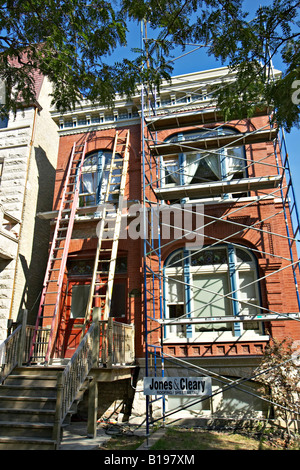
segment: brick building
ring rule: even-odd
[[[73,113],[51,114],[59,129],[59,146],[52,211],[40,213],[41,218],[54,220],[59,210],[73,145],[85,144],[77,207],[64,273],[59,308],[55,357],[70,357],[78,346],[89,300],[103,207],[107,202],[111,209],[116,203],[112,190],[111,199],[104,199],[113,155],[124,159],[123,150],[113,152],[117,134],[123,147],[129,131],[129,159],[124,192],[124,202],[109,315],[116,322],[135,325],[135,358],[140,370],[132,410],[132,418],[145,415],[142,379],[147,373],[177,377],[199,374],[198,369],[213,375],[213,391],[219,390],[222,377],[229,379],[248,377],[248,394],[232,389],[182,410],[178,414],[203,415],[231,413],[261,413],[265,406],[255,397],[257,385],[251,378],[271,337],[280,339],[290,337],[296,344],[300,336],[296,265],[297,257],[286,194],[286,176],[278,145],[278,129],[271,125],[268,110],[258,110],[254,118],[225,122],[210,97],[211,88],[229,77],[226,68],[173,77],[172,84],[164,83],[155,102],[155,115],[147,101],[143,104],[139,95],[130,100],[117,98],[113,111],[83,103]],[[105,284],[109,275],[108,237],[102,235],[101,256],[102,268],[98,276]],[[165,404],[168,412],[187,405],[191,397],[168,396]],[[99,286],[93,305],[102,308],[105,302]],[[121,185],[120,175],[111,174],[116,195]],[[160,402],[152,406],[157,416],[160,412]]]

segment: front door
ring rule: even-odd
[[[66,315],[66,326],[64,340],[64,356],[67,358],[72,357],[80,343],[82,328],[84,321],[91,283],[91,279],[87,280],[68,280],[68,291]],[[116,278],[114,282],[110,315],[120,321],[126,322],[126,279],[122,278],[120,279]],[[96,302],[96,306],[100,306]]]

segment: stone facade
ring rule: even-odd
[[[37,220],[36,213],[40,210],[46,210],[51,207],[58,145],[57,127],[50,116],[51,88],[49,83],[45,78],[38,93],[38,105],[18,110],[16,115],[10,115],[7,126],[0,129],[0,161],[2,165],[2,171],[0,187],[0,197],[1,211],[5,213],[5,217],[9,222],[6,231],[2,230],[0,236],[0,258],[1,268],[0,273],[1,285],[0,298],[1,308],[0,331],[0,339],[6,339],[8,320],[17,321],[20,308],[27,308],[29,312],[29,320],[33,321],[36,315],[35,306],[43,280],[43,275],[48,254],[49,232],[49,223]],[[3,252],[1,248],[10,245],[9,253]]]

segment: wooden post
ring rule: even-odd
[[[109,317],[108,319],[107,330],[108,350],[107,366],[110,367],[112,366],[113,360],[113,324],[114,320],[113,317]]]
[[[57,392],[56,407],[56,411],[54,421],[53,432],[52,437],[55,442],[55,447],[57,451],[59,448],[61,437],[61,416],[62,404],[63,396],[62,398],[63,382],[63,372],[59,372],[57,376]]]
[[[87,437],[89,438],[96,438],[97,432],[97,422],[98,400],[98,383],[96,378],[95,378],[90,382],[89,386],[88,405],[88,414]]]
[[[22,309],[24,310],[21,310],[22,314],[22,323],[21,334],[19,343],[18,348],[18,367],[21,367],[23,363],[24,354],[26,341],[26,334],[27,318],[28,312],[26,309]]]
[[[95,331],[92,350],[93,359],[92,364],[93,362],[93,367],[98,367],[99,362],[100,344],[100,326],[99,321],[100,323],[101,308],[99,307],[95,307],[94,306],[92,315],[93,317],[93,323],[95,323]]]
[[[87,436],[89,438],[95,438],[97,434],[97,422],[98,400],[98,383],[96,378],[94,377],[92,381],[89,383],[88,402],[88,413]],[[93,323],[95,323],[95,333],[93,339],[92,354],[93,356],[92,367],[97,368],[99,363],[100,336],[100,326],[99,324],[101,312],[101,307],[93,307]]]

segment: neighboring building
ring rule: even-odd
[[[173,77],[172,84],[163,84],[155,104],[156,115],[146,106],[141,112],[141,96],[136,96],[130,101],[118,98],[112,111],[83,102],[75,111],[63,115],[53,112],[52,116],[58,127],[59,145],[53,206],[52,211],[40,210],[40,217],[49,220],[57,217],[73,145],[86,139],[87,145],[82,172],[78,207],[68,253],[60,302],[58,334],[55,350],[56,358],[70,357],[79,343],[81,331],[75,325],[83,323],[90,289],[101,218],[99,207],[103,201],[116,131],[125,136],[130,130],[129,161],[125,190],[129,213],[122,213],[128,232],[123,230],[119,243],[110,315],[120,322],[135,324],[135,354],[140,373],[133,404],[132,416],[146,414],[141,380],[146,374],[145,367],[154,374],[153,363],[158,364],[156,372],[159,377],[163,364],[165,376],[199,375],[200,371],[213,374],[213,392],[222,386],[223,379],[250,378],[244,386],[250,394],[231,388],[216,396],[181,412],[192,416],[201,415],[242,413],[244,417],[262,413],[265,407],[256,396],[257,383],[251,377],[271,337],[280,339],[288,337],[297,342],[300,338],[298,294],[292,267],[296,255],[285,195],[282,166],[277,160],[276,129],[271,127],[267,110],[260,111],[251,119],[243,119],[225,123],[210,97],[210,88],[226,79],[232,79],[225,68]],[[163,219],[160,244],[150,236],[155,234],[156,220],[154,214],[149,227],[149,247],[145,246],[142,208],[161,210],[160,216],[175,211],[169,222]],[[192,244],[193,240],[172,231],[187,219],[189,212],[193,212],[192,231],[199,230],[203,235]],[[187,398],[168,396],[166,400],[166,410],[171,411],[187,403]],[[102,281],[107,275],[105,244],[102,253]],[[184,220],[175,216],[176,210],[187,216]],[[20,212],[13,211],[14,217],[21,218]],[[160,403],[153,405],[159,415]],[[116,190],[121,181],[116,176]],[[165,229],[171,225],[171,234]],[[176,322],[168,325],[164,320]],[[146,329],[145,314],[148,320]]]
[[[8,120],[3,120],[0,125],[0,285],[0,340],[4,340],[7,336],[8,323],[17,321],[20,309],[27,309],[31,323],[35,322],[48,254],[50,227],[49,222],[36,218],[36,213],[51,208],[54,186],[58,144],[57,126],[53,121],[50,114],[51,102],[51,87],[48,80],[38,73],[34,73],[35,89],[35,102],[28,106],[24,106],[21,102],[16,114],[10,113]]]

